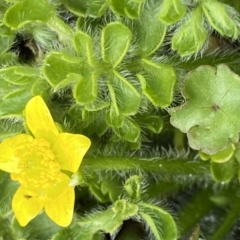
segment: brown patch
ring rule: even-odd
[[[215,112],[219,110],[220,109],[219,105],[215,104],[212,106],[212,108]]]

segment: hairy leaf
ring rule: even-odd
[[[198,7],[191,12],[188,17],[183,24],[174,35],[172,39],[172,49],[178,51],[178,52],[182,57],[185,56],[192,54],[200,50],[207,39],[208,33],[204,26],[204,21],[201,8],[199,7]]]
[[[169,106],[172,101],[173,96],[173,92],[176,79],[175,71],[174,70],[170,65],[164,64],[160,64],[152,62],[146,59],[142,59],[142,64],[146,72],[145,76],[138,74],[137,76],[141,84],[144,95],[153,103],[153,105],[162,107],[163,108]]]
[[[73,95],[76,100],[77,103],[81,105],[90,103],[94,102],[97,96],[97,81],[98,75],[97,75],[93,73],[89,78],[83,77],[80,74],[79,77],[80,77],[74,89]]]
[[[47,57],[45,60],[43,67],[44,74],[46,77],[50,85],[57,89],[61,88],[71,83],[70,79],[66,80],[68,74],[73,73],[77,73],[75,74],[81,73],[81,59],[67,54],[63,52],[51,52]],[[72,80],[75,81],[75,78]]]
[[[79,52],[84,59],[87,60],[89,65],[93,66],[95,61],[95,59],[93,47],[92,38],[87,34],[81,31],[77,31],[74,37],[74,46],[77,52]]]
[[[137,49],[139,56],[140,54],[143,58],[152,54],[159,48],[163,41],[165,37],[166,31],[166,25],[158,20],[159,1],[155,1],[155,3],[151,2],[145,6],[142,13],[138,20],[136,20],[136,26],[134,29],[137,45],[138,49]]]
[[[135,88],[127,79],[120,75],[117,71],[113,71],[113,74],[109,80],[108,86],[113,104],[117,114],[121,113],[124,115],[131,115],[135,114],[138,110],[140,105],[141,99],[141,97],[139,93]]]
[[[54,16],[55,12],[55,10],[53,6],[48,3],[48,1],[44,0],[25,0],[10,6],[6,12],[5,11],[4,19],[3,19],[5,24],[12,29],[17,29],[28,23],[35,21],[47,22]]]
[[[163,23],[168,24],[172,24],[178,21],[186,14],[186,9],[187,11],[186,5],[180,0],[164,0],[162,5],[161,6],[160,11],[159,18]]]
[[[222,64],[216,67],[216,68],[208,66],[201,66],[191,72],[186,77],[183,92],[186,103],[178,107],[173,108],[169,111],[171,116],[170,122],[175,127],[187,134],[190,147],[194,149],[200,150],[205,153],[212,155],[224,149],[231,143],[235,143],[239,140],[240,122],[240,110],[239,112],[240,98],[239,92],[240,86],[240,77],[233,73],[226,65]]]
[[[203,1],[202,2],[202,7],[205,14],[208,20],[215,30],[216,29],[222,36],[232,37],[233,39],[237,39],[239,35],[239,28],[237,23],[235,19],[234,20],[234,15],[238,15],[237,11],[234,10],[234,9],[227,5],[216,0],[205,0]]]
[[[114,68],[121,62],[127,51],[129,47],[132,37],[132,32],[123,24],[119,22],[110,22],[102,31],[101,45],[102,57],[104,61],[111,64]]]
[[[88,1],[84,0],[63,0],[64,3],[67,9],[72,12],[79,16],[85,16],[85,15],[87,11]]]
[[[177,233],[177,228],[175,223],[171,215],[166,211],[154,205],[146,203],[140,203],[139,206],[139,214],[145,222],[154,236],[156,240],[176,240],[178,236]]]
[[[89,6],[88,4],[87,14],[93,17],[100,17],[105,13],[107,9],[109,4],[109,0],[89,0]]]
[[[90,214],[84,218],[80,219],[77,223],[84,228],[82,228],[82,233],[80,234],[84,234],[85,238],[82,239],[92,239],[92,237],[95,233],[99,231],[103,231],[112,235],[118,228],[122,225],[123,221],[137,214],[138,209],[137,205],[128,202],[124,200],[117,200],[112,207],[107,210],[95,212],[95,213]]]

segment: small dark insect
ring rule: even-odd
[[[32,196],[28,195],[24,195],[25,198],[28,199],[32,198]]]

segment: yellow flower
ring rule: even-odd
[[[46,105],[40,96],[35,96],[27,103],[25,111],[27,125],[34,137],[26,134],[20,134],[14,137],[4,140],[0,145],[0,169],[11,173],[11,178],[21,184],[13,197],[12,204],[13,211],[17,219],[21,226],[25,226],[44,209],[47,215],[60,226],[68,226],[71,222],[73,214],[74,200],[74,185],[72,187],[70,175],[77,172],[83,157],[89,148],[91,143],[89,139],[83,135],[66,133],[60,133],[57,128]]]

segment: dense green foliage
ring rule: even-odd
[[[60,228],[43,213],[25,227],[20,227],[11,210],[11,199],[17,186],[6,173],[0,171],[0,239],[9,240],[25,239],[78,240],[102,240],[106,239],[127,240],[153,239],[160,240],[188,239],[195,240],[202,238],[214,240],[235,239],[239,235],[240,189],[240,147],[239,143],[240,121],[240,67],[239,41],[240,31],[240,5],[238,0],[221,1],[213,0],[0,0],[0,141],[28,130],[25,125],[24,111],[26,104],[33,96],[41,95],[47,104],[59,129],[88,136],[92,142],[91,148],[85,157],[78,173],[79,186],[76,190],[75,217],[68,228]]]

